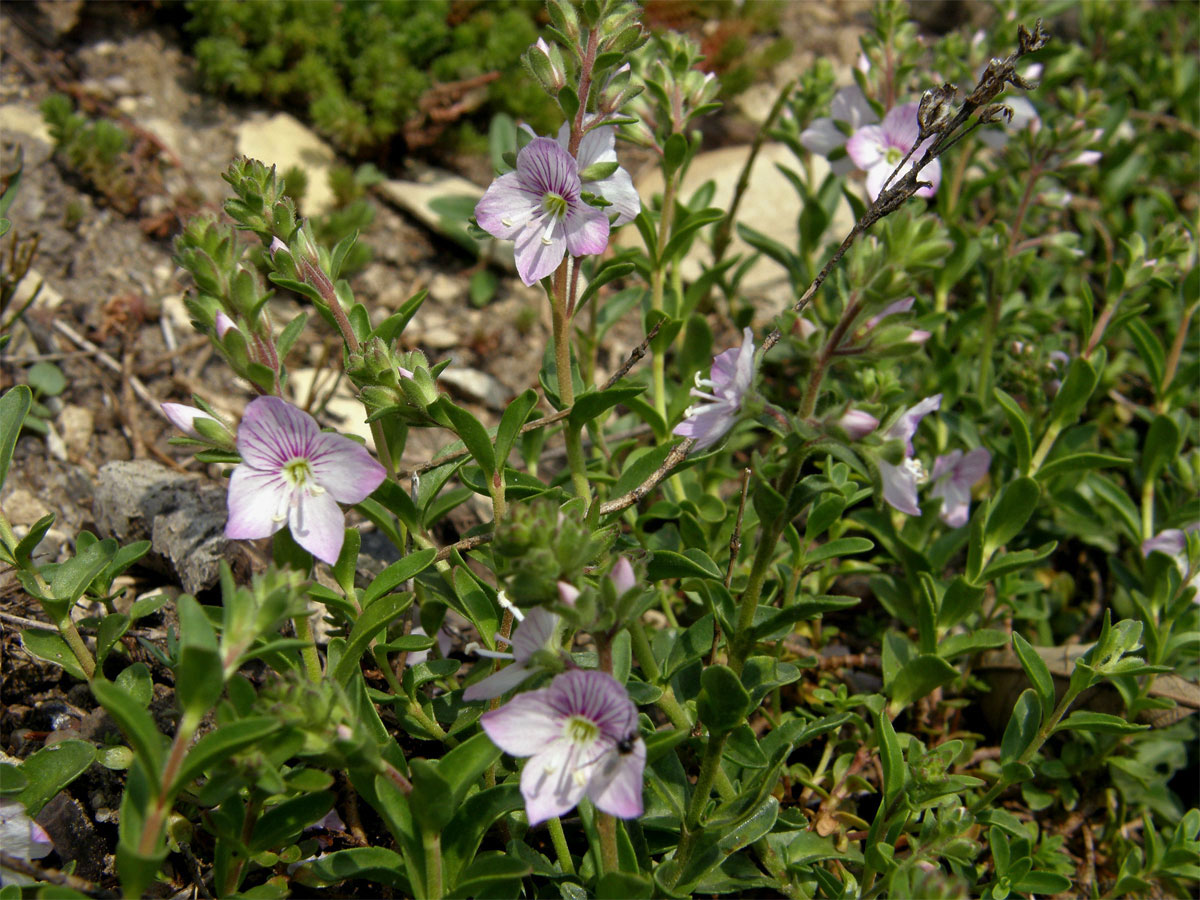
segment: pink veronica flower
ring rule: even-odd
[[[248,405],[238,430],[237,447],[243,461],[232,473],[228,495],[229,517],[224,534],[231,539],[254,539],[268,537],[287,525],[299,545],[327,564],[336,562],[344,540],[344,515],[338,503],[357,504],[378,487],[387,473],[362,445],[340,435],[321,432],[315,418],[277,397],[266,396],[257,398]]]
[[[912,439],[922,418],[930,412],[939,409],[943,395],[937,394],[922,401],[905,411],[887,431],[884,436],[886,440],[903,440],[906,446],[905,455],[900,464],[892,464],[880,459],[878,465],[882,482],[884,500],[895,509],[908,515],[920,515],[921,511],[917,503],[917,486],[926,480],[925,473],[919,461],[912,458],[913,450]]]
[[[869,198],[876,200],[885,182],[907,152],[916,143],[919,130],[917,119],[918,103],[909,103],[895,107],[887,113],[882,123],[865,125],[855,131],[846,144],[846,152],[856,166],[867,173],[866,185]],[[941,169],[939,160],[933,160],[921,170],[920,179],[930,182],[930,186],[917,191],[917,196],[932,197],[940,183]],[[916,149],[893,183],[908,173],[915,160],[919,159],[935,138],[929,137]]]
[[[25,808],[21,803],[10,799],[0,799],[0,846],[9,856],[26,861],[43,858],[55,849],[49,835],[39,824],[27,815]],[[20,885],[34,883],[28,877],[7,869],[0,869],[0,885]]]
[[[520,621],[510,643],[512,651],[508,653],[476,649],[474,653],[484,657],[515,660],[512,663],[465,689],[463,699],[468,702],[499,697],[540,671],[533,658],[540,651],[556,651],[555,641],[559,620],[558,616],[541,607],[534,608],[527,614],[523,614],[515,607],[510,607]],[[497,634],[497,640],[502,641],[506,640]]]
[[[977,448],[964,455],[959,448],[936,458],[931,477],[935,485],[929,492],[930,497],[941,497],[943,501],[939,515],[943,522],[956,529],[967,523],[969,511],[971,487],[986,475],[990,464],[990,452],[983,448]]]
[[[516,171],[499,176],[487,190],[474,210],[479,226],[499,239],[515,241],[515,256],[518,273],[525,285],[532,285],[556,270],[567,252],[576,257],[602,253],[608,245],[609,221],[604,211],[582,202],[578,163],[554,139],[538,137],[533,140],[518,153]]]
[[[481,716],[481,726],[497,746],[514,757],[530,757],[522,772],[520,785],[530,826],[570,811],[586,794],[600,811],[622,818],[635,818],[643,813],[642,791],[646,749],[638,730],[637,709],[622,686],[610,675],[599,671],[574,669],[558,675],[548,687],[518,695],[502,707]]]
[[[852,134],[865,125],[877,122],[878,118],[862,92],[856,84],[839,90],[832,101],[831,116],[816,119],[800,135],[800,143],[812,152],[828,157],[847,143],[847,132]],[[855,169],[853,161],[846,155],[830,160],[830,166],[835,174],[844,175]],[[844,123],[841,127],[836,123]]]
[[[616,213],[616,218],[612,223],[614,227],[625,224],[635,219],[641,209],[640,198],[627,171],[619,166],[611,175],[599,180],[583,181],[581,185],[582,190],[602,197],[612,205],[601,210],[605,214]],[[577,170],[581,174],[590,167],[599,163],[616,163],[615,138],[616,126],[600,126],[587,131],[582,137],[577,154]],[[557,134],[557,142],[564,150],[568,149],[570,130],[569,124],[564,123]]]
[[[685,420],[674,428],[673,434],[695,439],[694,450],[702,450],[714,444],[729,431],[735,422],[745,395],[752,382],[754,370],[754,344],[752,330],[746,327],[742,347],[729,349],[714,357],[709,379],[702,379],[697,372],[695,380],[696,386],[689,393],[705,402],[689,407],[685,412]],[[703,387],[711,388],[712,393],[704,392]]]

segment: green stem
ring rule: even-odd
[[[595,820],[600,842],[601,856],[601,875],[605,872],[615,872],[619,870],[618,852],[616,836],[616,820],[611,814],[596,809]],[[611,641],[613,633],[595,634],[598,658],[599,669],[612,676],[613,668],[612,646]]]
[[[570,338],[571,319],[567,309],[567,271],[570,264],[570,258],[565,258],[554,275],[554,286],[550,296],[552,316],[552,327],[556,366],[557,384],[560,403],[563,408],[569,407],[575,402],[571,368]],[[586,460],[583,452],[580,429],[573,426],[568,422],[564,429],[568,463],[576,495],[584,499],[585,504],[589,504],[591,496],[586,470]]]
[[[548,828],[560,867],[563,873],[569,875],[574,874],[575,870],[566,840],[561,821],[559,817],[555,816],[548,821]]]
[[[855,293],[847,304],[839,320],[813,364],[805,394],[798,414],[803,418],[811,416],[815,410],[824,374],[830,361],[841,345],[843,340],[861,311],[861,306]]]
[[[663,251],[669,237],[673,222],[676,186],[676,173],[665,174],[663,196],[657,241],[659,254]],[[665,353],[658,351],[651,347],[652,356],[653,398],[655,410],[666,420],[665,389]],[[655,312],[663,312],[664,284],[668,261],[659,259],[651,277],[651,309]]]
[[[440,832],[425,830],[422,837],[425,861],[425,878],[426,896],[431,900],[439,900],[443,895],[443,883],[442,860],[440,842]]]
[[[684,730],[691,730],[692,724],[686,712],[675,696],[672,687],[668,684],[660,684],[661,672],[656,661],[643,624],[639,619],[628,625],[632,640],[632,649],[647,682],[654,684],[662,688],[663,693],[655,703],[667,716],[674,727]]]
[[[193,713],[185,713],[178,726],[160,778],[158,788],[145,817],[138,851],[141,856],[151,858],[155,855],[172,803],[174,792],[172,788],[202,717]]]
[[[301,648],[301,655],[306,675],[312,683],[321,683],[323,676],[319,655],[316,646],[314,636],[309,623],[309,617],[307,614],[294,617],[293,622],[297,637],[306,642],[305,646]]]
[[[1062,424],[1055,422],[1049,425],[1031,460],[1028,474],[1031,478],[1036,475],[1053,446],[1062,429]]]

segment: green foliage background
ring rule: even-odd
[[[205,87],[249,98],[261,96],[273,103],[302,110],[321,133],[346,152],[358,155],[387,148],[418,108],[420,97],[434,85],[499,71],[502,77],[488,86],[487,112],[504,112],[523,119],[544,134],[555,124],[548,99],[532,79],[521,76],[520,54],[537,39],[542,4],[510,0],[465,3],[446,0],[368,0],[346,3],[329,0],[265,0],[248,4],[227,0],[194,0],[186,5],[192,17],[186,28],[197,38],[194,50]]]

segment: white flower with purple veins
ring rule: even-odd
[[[601,197],[612,205],[601,210],[606,215],[617,214],[612,223],[613,227],[625,224],[636,218],[641,209],[640,198],[627,171],[619,166],[604,178],[581,181],[581,190]],[[616,126],[599,126],[588,131],[583,135],[576,155],[578,171],[582,179],[583,174],[593,167],[602,165],[608,168],[617,163],[615,144]],[[569,147],[570,126],[565,123],[560,128],[557,137],[558,144],[565,150]]]
[[[365,499],[384,479],[386,472],[361,444],[340,435],[321,432],[315,418],[277,397],[265,396],[254,399],[247,407],[237,433],[237,448],[243,460],[232,473],[228,494],[229,517],[224,534],[231,539],[256,539],[271,536],[287,524],[296,543],[329,565],[337,561],[344,538],[344,515],[338,503],[355,504]]]
[[[930,497],[941,497],[943,501],[939,515],[943,522],[954,528],[962,527],[968,520],[971,488],[987,474],[991,459],[989,451],[983,448],[977,448],[965,454],[958,449],[936,458],[931,476],[934,486],[929,492]]]
[[[638,730],[637,710],[623,686],[610,675],[599,671],[574,669],[558,675],[547,688],[520,694],[499,709],[485,713],[479,721],[493,742],[505,752],[516,757],[530,757],[521,773],[520,786],[531,826],[568,812],[586,795],[599,810],[621,818],[635,818],[643,813],[642,791],[646,749]]]
[[[40,825],[26,814],[25,807],[19,802],[8,799],[0,799],[0,850],[13,858],[25,861],[43,858],[55,849],[50,837]],[[34,883],[31,879],[11,870],[0,868],[0,886],[12,884],[21,885]]]
[[[800,143],[809,150],[822,156],[829,157],[836,149],[845,147],[849,135],[854,133],[862,126],[876,122],[878,118],[858,86],[850,86],[839,90],[832,101],[831,116],[816,119],[800,134]],[[834,174],[845,175],[854,169],[854,162],[843,155],[829,161]]]
[[[926,474],[919,461],[913,458],[912,439],[922,418],[929,413],[940,408],[942,395],[938,394],[921,401],[904,412],[884,434],[885,440],[900,440],[905,442],[905,456],[899,464],[893,464],[879,459],[878,466],[882,482],[884,500],[895,509],[908,515],[920,515],[921,511],[917,503],[917,487],[926,480]]]
[[[481,228],[498,238],[515,241],[515,257],[518,273],[525,285],[532,285],[554,272],[567,252],[576,257],[600,254],[608,247],[609,221],[605,211],[581,201],[582,186],[577,161],[553,139],[539,137],[531,141],[518,153],[516,171],[499,176],[487,190],[475,208],[476,219]]]
[[[1148,557],[1152,552],[1157,551],[1172,557],[1181,574],[1187,577],[1189,570],[1187,551],[1187,533],[1200,529],[1200,522],[1189,525],[1183,529],[1166,529],[1142,543],[1142,552],[1144,557]],[[1196,588],[1197,593],[1192,600],[1200,605],[1200,569],[1188,581],[1187,587]]]
[[[498,635],[496,639],[510,643],[512,649],[509,653],[474,649],[477,655],[492,658],[513,660],[512,663],[465,689],[463,699],[468,702],[499,697],[535,674],[540,670],[534,658],[540,651],[555,652],[555,640],[559,622],[558,616],[540,607],[535,608],[525,615],[514,607],[510,607],[520,622],[510,642]]]
[[[744,329],[744,340],[740,348],[731,348],[716,356],[711,367],[710,378],[704,379],[697,373],[694,387],[689,393],[704,402],[689,407],[685,412],[685,419],[673,429],[674,434],[696,440],[694,450],[703,450],[714,444],[728,432],[735,422],[745,396],[753,381],[755,349],[752,330],[748,327]]]
[[[918,103],[908,103],[893,108],[886,115],[882,123],[865,125],[855,131],[846,144],[847,154],[857,167],[867,173],[866,185],[868,194],[872,201],[878,197],[889,177],[917,141],[919,130],[917,117]],[[934,195],[940,182],[941,172],[940,162],[934,159],[920,171],[918,179],[929,182],[929,186],[920,188],[915,194],[928,198]],[[904,177],[933,141],[935,137],[928,137],[909,157],[903,170],[897,173],[893,183]]]

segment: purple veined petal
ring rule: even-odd
[[[736,417],[736,411],[727,404],[707,404],[698,408],[674,428],[672,433],[682,437],[695,439],[696,443],[692,450],[703,451],[718,441],[731,429]]]
[[[924,399],[908,409],[891,425],[885,435],[887,440],[905,440],[907,449],[906,455],[911,456],[913,451],[912,444],[912,438],[915,434],[920,422],[927,414],[940,408],[942,393]]]
[[[640,735],[634,742],[631,752],[622,755],[616,748],[609,750],[597,765],[597,771],[589,782],[586,792],[597,808],[619,818],[635,818],[643,814],[643,788],[646,747]]]
[[[252,400],[247,406],[237,432],[237,447],[244,464],[263,470],[277,470],[290,459],[308,457],[309,442],[319,434],[319,428],[312,416],[277,397],[263,396]]]
[[[522,184],[515,173],[510,172],[500,176],[490,185],[475,207],[475,217],[479,226],[497,238],[508,240],[515,239],[525,228],[534,214],[540,212],[542,197]]]
[[[516,175],[522,186],[536,194],[539,202],[546,193],[556,193],[571,204],[578,201],[581,185],[578,173],[578,166],[574,158],[552,138],[538,137],[531,141],[518,153]]]
[[[336,562],[343,544],[345,533],[345,519],[344,514],[334,498],[326,491],[312,493],[299,489],[296,493],[297,501],[290,507],[288,522],[291,533],[298,544],[318,559],[331,565]]]
[[[1184,531],[1180,529],[1165,529],[1158,534],[1142,543],[1141,548],[1144,557],[1148,557],[1150,553],[1156,551],[1164,553],[1170,556],[1179,556],[1186,552],[1186,536]]]
[[[535,673],[519,662],[514,662],[496,671],[480,681],[468,686],[463,693],[463,700],[469,702],[492,699],[501,696],[514,688]]]
[[[939,516],[949,527],[958,528],[966,524],[969,515],[970,495],[970,484],[956,477],[953,472],[936,481],[928,496],[942,498],[942,504]]]
[[[576,779],[575,773],[578,762],[579,748],[561,736],[546,745],[542,750],[526,762],[520,778],[520,789],[526,804],[526,813],[531,826],[563,814],[575,807],[584,794],[587,784],[586,777]]]
[[[583,716],[596,724],[603,734],[615,741],[627,735],[637,727],[637,712],[624,687],[610,675],[601,671],[573,669],[556,676],[550,687],[548,700],[564,718],[573,715]]]
[[[810,151],[822,156],[828,156],[833,150],[846,144],[846,136],[834,123],[834,119],[822,117],[815,120],[805,129],[801,133],[799,137],[800,144]]]
[[[165,402],[159,405],[165,417],[179,430],[191,437],[200,439],[201,437],[194,427],[194,420],[198,418],[210,419],[216,421],[213,417],[198,408],[182,404],[170,402]]]
[[[641,210],[640,196],[637,192],[630,175],[624,168],[620,168],[611,175],[603,180],[586,183],[585,187],[593,193],[597,193],[612,205],[601,211],[609,217],[614,211],[618,215],[612,223],[614,227],[624,225],[636,218]]]
[[[919,128],[917,116],[919,104],[915,103],[907,103],[895,107],[886,114],[881,126],[885,144],[906,153],[916,144],[919,133]]]
[[[562,740],[564,716],[550,701],[550,687],[520,694],[499,708],[485,713],[481,716],[480,723],[493,742],[505,752],[516,757],[532,756],[554,741]]]
[[[531,221],[515,240],[515,259],[518,273],[524,284],[530,287],[554,272],[562,260],[567,248],[566,237],[561,223],[556,223],[550,227],[548,235],[544,222],[539,219]]]
[[[930,477],[932,481],[936,482],[945,477],[953,474],[963,456],[963,451],[959,449],[955,449],[946,454],[939,455],[935,460]]]
[[[740,348],[734,347],[721,352],[714,357],[710,370],[710,380],[713,386],[714,392],[720,395],[733,387],[736,379]]]
[[[732,387],[733,393],[739,406],[745,394],[749,389],[753,380],[755,347],[753,333],[749,327],[745,327],[743,331],[743,341],[736,358],[736,367]]]
[[[309,460],[316,481],[338,502],[350,504],[359,503],[373,492],[386,477],[386,470],[363,446],[344,436],[331,433],[318,433],[310,443]]]
[[[878,118],[861,89],[856,84],[842,88],[835,94],[831,106],[831,113],[834,120],[845,122],[850,126],[852,130],[856,130],[863,126],[877,122]]]
[[[600,255],[607,248],[610,229],[608,218],[604,210],[580,202],[570,207],[567,212],[564,225],[567,250],[574,256]]]
[[[867,125],[858,129],[846,142],[846,153],[859,170],[868,171],[883,159],[887,148],[884,133],[880,125]]]
[[[969,485],[974,485],[986,476],[990,465],[991,453],[985,448],[977,448],[967,453],[959,466],[957,475]]]
[[[560,619],[557,615],[541,607],[536,607],[527,613],[524,619],[517,628],[511,644],[513,654],[518,663],[527,663],[536,652],[550,647]]]
[[[625,556],[618,556],[617,560],[609,574],[619,597],[636,587],[636,577],[630,562]]]
[[[280,473],[256,470],[243,463],[236,468],[231,476],[227,496],[228,517],[225,528],[225,536],[230,539],[258,539],[271,536],[285,525],[293,490]]]
[[[882,483],[884,500],[895,509],[908,515],[920,515],[920,509],[917,503],[917,481],[915,475],[905,467],[891,464],[881,460],[878,464]]]

